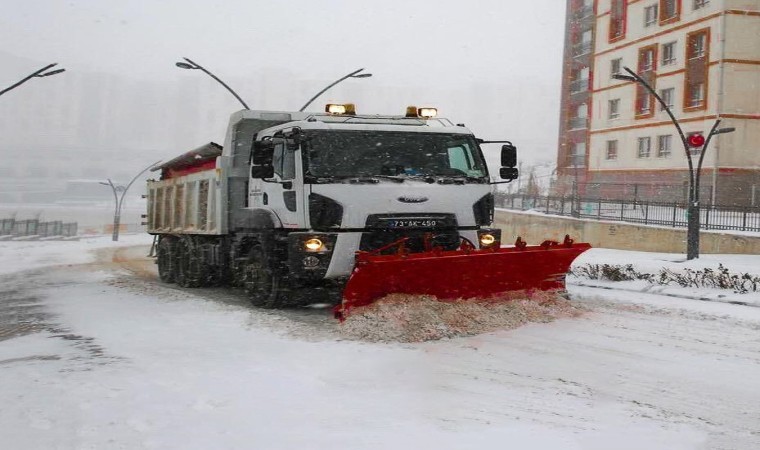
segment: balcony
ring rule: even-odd
[[[583,154],[575,154],[567,155],[566,159],[566,163],[565,167],[568,168],[580,169],[586,167],[585,162],[586,157],[585,153]]]
[[[592,49],[592,44],[591,40],[586,42],[581,42],[573,45],[572,49],[572,53],[573,57],[579,57],[590,53]]]
[[[592,16],[593,14],[593,5],[589,4],[590,5],[584,5],[580,7],[573,12],[573,20],[582,20]]]
[[[589,87],[589,78],[584,78],[586,79],[581,79],[575,80],[570,83],[570,93],[575,94],[584,92],[588,91]]]
[[[568,122],[569,129],[572,130],[583,129],[587,128],[588,124],[588,119],[585,117],[573,117],[575,118],[571,118]]]

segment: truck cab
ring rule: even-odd
[[[489,228],[493,219],[493,186],[479,141],[468,128],[437,117],[435,109],[408,107],[405,116],[357,115],[353,105],[327,105],[324,113],[243,111],[233,114],[222,151],[213,171],[205,171],[210,186],[206,195],[214,195],[204,204],[214,231],[205,230],[198,252],[218,279],[247,287],[255,304],[278,307],[300,287],[345,280],[353,271],[356,252],[398,252],[401,239],[404,252],[426,251],[432,246],[445,250],[456,249],[464,239],[476,247],[499,244],[499,231]],[[517,177],[515,148],[508,142],[502,149],[502,177],[508,181]],[[171,235],[164,237],[178,244],[189,239],[170,227]]]

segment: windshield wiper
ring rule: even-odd
[[[304,177],[304,182],[307,183],[323,184],[330,183],[335,181],[335,177],[331,176],[315,176],[307,173]]]
[[[467,182],[481,183],[488,183],[483,177],[475,177],[467,175],[438,175],[438,183],[443,184],[463,184]]]
[[[304,178],[304,182],[319,184],[333,183],[339,180],[342,182],[346,182],[354,184],[376,184],[385,179],[400,183],[404,182],[404,176],[378,175],[356,176],[339,176],[335,175],[321,176],[315,176],[307,173]]]
[[[386,180],[390,180],[399,183],[403,183],[404,179],[403,177],[388,175],[373,175],[369,176],[345,177],[340,178],[347,179],[349,183],[379,183],[381,179]]]

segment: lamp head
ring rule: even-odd
[[[614,74],[613,77],[614,79],[628,81],[636,81],[636,78],[632,76],[628,75],[620,74]]]
[[[57,69],[49,72],[38,74],[37,77],[45,77],[65,72],[65,69],[61,68],[62,69]]]
[[[725,127],[727,128],[722,128],[717,130],[712,134],[724,134],[733,132],[737,129],[734,127]]]

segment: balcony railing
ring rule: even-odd
[[[573,130],[578,129],[583,129],[587,128],[588,124],[588,118],[584,117],[575,117],[570,119],[568,123],[569,127],[569,129]]]
[[[581,168],[585,167],[586,157],[585,153],[581,154],[573,154],[567,155],[566,162],[566,168]]]
[[[584,5],[574,11],[573,16],[574,20],[579,20],[587,18],[592,16],[593,12],[593,5]]]
[[[573,45],[572,49],[572,53],[574,57],[582,56],[590,53],[592,49],[592,42],[588,41],[589,42],[581,42]]]
[[[581,79],[575,80],[570,83],[570,92],[573,94],[588,91],[589,85],[589,79]]]

